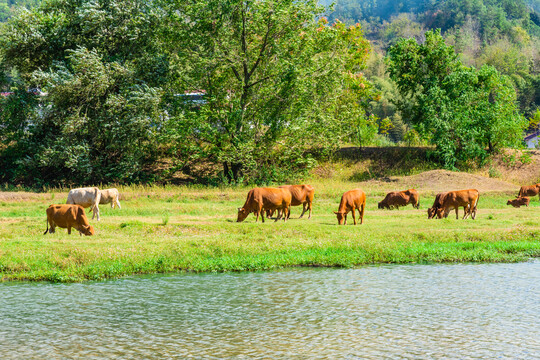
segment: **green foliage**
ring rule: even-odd
[[[436,155],[445,167],[454,168],[458,162],[467,162],[471,160],[481,164],[489,153],[508,146],[518,146],[521,141],[521,135],[526,123],[517,108],[515,91],[507,78],[499,74],[493,67],[487,66],[477,69],[463,66],[450,46],[446,45],[440,33],[428,31],[424,45],[411,39],[402,40],[389,50],[388,67],[390,76],[396,83],[403,97],[410,99],[410,103],[398,102],[397,106],[424,138],[429,139],[436,147]]]
[[[195,107],[188,104],[180,108],[171,121],[170,131],[177,140],[172,155],[181,159],[182,165],[201,159],[223,167],[223,177],[234,182],[245,181],[259,183],[286,180],[287,176],[297,176],[315,164],[313,154],[328,154],[337,148],[343,140],[358,136],[358,130],[367,124],[360,99],[368,90],[365,79],[358,72],[364,65],[370,47],[358,26],[348,27],[339,22],[329,26],[325,18],[315,19],[323,10],[314,0],[292,1],[238,1],[206,0],[193,3],[180,0],[168,6],[170,23],[165,28],[178,80],[179,93],[205,89],[205,103]]]
[[[45,2],[37,9],[20,11],[3,29],[0,39],[3,49],[4,64],[19,73],[20,90],[5,100],[2,109],[2,122],[9,125],[1,128],[0,135],[7,147],[2,151],[0,161],[8,171],[2,174],[2,180],[37,185],[67,183],[130,182],[144,180],[144,165],[154,162],[157,136],[165,115],[160,109],[161,91],[158,86],[165,83],[168,67],[163,65],[163,55],[159,54],[160,43],[156,37],[154,27],[158,20],[156,13],[147,3],[136,0],[99,2],[67,0]],[[36,87],[41,87],[46,96],[39,96],[21,90]],[[24,111],[12,111],[18,107]]]

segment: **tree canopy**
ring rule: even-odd
[[[508,78],[500,74],[493,66],[483,66],[479,69],[464,66],[458,58],[451,46],[446,45],[439,32],[428,31],[425,43],[421,44],[412,39],[402,40],[389,49],[388,70],[391,78],[397,85],[399,91],[406,101],[399,101],[396,105],[421,134],[437,147],[436,154],[446,167],[453,168],[457,162],[477,161],[481,163],[490,153],[507,146],[518,146],[521,141],[521,135],[527,123],[519,113],[514,89]]]
[[[236,1],[214,0],[163,2],[100,0],[52,0],[40,4],[37,8],[18,11],[3,27],[0,34],[2,68],[13,94],[2,99],[0,137],[6,146],[0,150],[0,161],[6,172],[1,175],[4,181],[45,184],[144,181],[180,170],[193,175],[200,166],[221,168],[221,179],[236,182],[260,182],[281,181],[303,173],[315,164],[315,157],[327,154],[346,141],[361,142],[373,134],[374,123],[365,114],[365,103],[370,93],[370,86],[361,73],[370,50],[359,25],[347,26],[339,21],[332,24],[320,16],[325,10],[313,0],[291,1]],[[168,161],[167,169],[156,174],[149,171],[159,159]],[[194,103],[186,94],[196,92],[203,98]]]

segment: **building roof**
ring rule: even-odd
[[[531,140],[539,136],[540,134],[539,132],[535,132],[535,133],[530,134],[525,137],[524,140],[527,141]]]

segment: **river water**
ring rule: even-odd
[[[495,358],[524,359],[540,358],[540,261],[513,264],[410,265],[374,266],[351,269],[297,269],[262,273],[184,274],[133,277],[112,281],[77,284],[19,283],[0,283],[0,359],[129,358],[137,359],[188,358],[270,358],[429,359],[491,359]]]

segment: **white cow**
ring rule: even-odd
[[[120,210],[121,208],[119,201],[119,192],[116,188],[112,188],[110,189],[101,190],[101,198],[99,204],[106,204],[111,203],[111,208],[115,208],[117,205]]]
[[[89,187],[85,188],[73,189],[69,191],[67,200],[66,204],[75,204],[80,205],[85,208],[90,207],[93,214],[92,218],[93,220],[97,213],[97,221],[100,221],[99,209],[98,205],[101,199],[101,193],[97,187]]]

